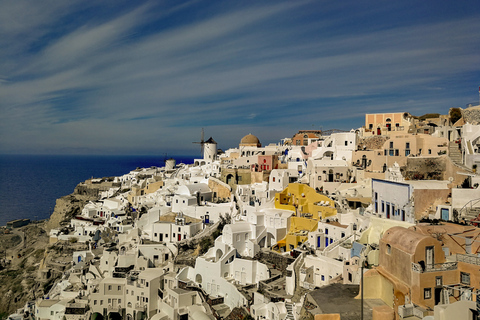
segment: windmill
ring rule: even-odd
[[[199,142],[194,142],[192,143],[199,144],[201,145],[201,153],[203,156],[204,150],[204,143],[205,145],[204,136],[204,130],[202,127],[201,134],[201,141]]]

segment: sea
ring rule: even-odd
[[[126,156],[46,155],[0,155],[0,226],[6,225],[8,221],[27,218],[33,220],[42,220],[48,218],[54,210],[56,199],[72,193],[77,184],[93,177],[98,178],[114,176],[120,176],[138,168],[161,167],[165,166],[164,156],[134,156],[130,155]],[[177,163],[192,164],[194,156],[168,156],[175,159]]]

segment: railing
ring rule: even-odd
[[[457,269],[457,262],[446,262],[448,263],[429,265],[427,265],[424,267],[417,263],[412,263],[412,271],[419,273],[430,272],[444,271],[455,270]]]
[[[476,198],[478,199],[473,199],[466,203],[458,212],[458,216],[461,217],[462,217],[464,211],[466,211],[469,209],[477,208],[477,204],[479,204],[480,202],[480,198]]]
[[[466,254],[457,254],[456,257],[457,262],[463,262],[465,263],[479,265],[480,267],[480,257],[476,255]]]

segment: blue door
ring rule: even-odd
[[[325,247],[329,246],[328,245],[328,237],[325,237]]]
[[[317,247],[321,247],[321,237],[318,236],[317,239]]]
[[[205,224],[208,224],[209,222],[209,215],[205,215]]]
[[[449,220],[449,212],[448,208],[442,208],[441,211],[441,219],[447,221]]]

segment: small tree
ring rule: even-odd
[[[462,118],[461,108],[451,108],[449,114],[451,123],[453,124],[457,122],[458,120]]]

